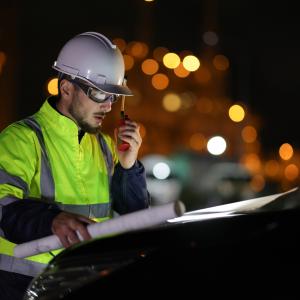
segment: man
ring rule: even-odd
[[[149,207],[149,195],[147,191],[143,165],[137,160],[138,152],[142,142],[137,123],[130,120],[125,120],[125,125],[119,128],[116,134],[120,140],[129,144],[129,149],[125,151],[116,150],[110,137],[100,132],[102,122],[114,103],[122,95],[133,95],[124,83],[124,64],[122,55],[117,47],[101,34],[93,32],[88,32],[77,35],[67,42],[61,50],[53,66],[59,73],[59,97],[49,97],[38,112],[32,116],[7,127],[0,135],[0,299],[20,299],[33,276],[37,275],[46,265],[55,253],[46,253],[23,259],[13,258],[13,249],[16,244],[36,239],[53,234],[57,235],[65,248],[79,241],[77,231],[86,240],[91,238],[86,228],[87,224],[111,218],[113,210],[120,214],[126,213]]]

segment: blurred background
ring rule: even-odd
[[[189,210],[222,204],[284,191],[299,185],[300,143],[297,135],[299,114],[296,108],[299,97],[300,40],[298,32],[300,19],[292,1],[281,2],[240,0],[187,0],[180,2],[156,0],[98,1],[9,1],[1,0],[0,7],[0,131],[10,123],[35,112],[49,95],[57,93],[56,73],[51,67],[64,43],[75,35],[85,31],[97,31],[112,39],[118,45],[124,56],[128,85],[134,92],[134,97],[127,97],[125,109],[129,117],[140,124],[143,141],[139,158],[145,165],[149,189],[152,195],[154,205],[181,199]],[[112,133],[118,121],[120,113],[120,103],[116,103],[102,128],[105,132]]]

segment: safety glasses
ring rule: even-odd
[[[110,94],[104,93],[100,91],[95,88],[89,86],[78,81],[74,80],[70,80],[70,82],[71,82],[79,87],[90,99],[98,103],[103,103],[109,101],[112,103],[114,103],[118,101],[121,97],[120,95]]]

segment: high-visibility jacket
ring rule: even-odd
[[[81,214],[99,221],[112,217],[112,197],[120,202],[118,206],[121,213],[149,207],[149,196],[147,192],[143,168],[135,166],[136,171],[129,171],[122,169],[119,165],[113,141],[106,135],[85,133],[79,143],[78,136],[78,127],[72,120],[64,116],[54,109],[47,100],[38,112],[31,117],[8,126],[0,135],[0,231],[0,269],[30,276],[34,276],[40,272],[53,257],[53,253],[48,253],[37,255],[24,259],[13,258],[14,240],[14,231],[23,232],[17,227],[24,226],[24,232],[30,230],[30,234],[26,233],[26,237],[16,238],[17,242],[35,239],[51,233],[49,222],[62,210]],[[25,210],[25,204],[39,206],[38,215],[31,215],[31,209]],[[15,223],[11,224],[6,220],[1,220],[6,215],[11,216]],[[43,214],[47,215],[48,220],[43,218]],[[18,213],[20,217],[12,215]],[[36,229],[31,223],[36,224]],[[38,224],[33,222],[39,220]],[[41,230],[40,226],[46,228]],[[111,193],[116,195],[111,197]],[[34,234],[35,229],[38,233]]]

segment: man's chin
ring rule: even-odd
[[[100,124],[96,127],[90,127],[89,131],[87,131],[85,132],[92,133],[92,134],[99,133],[101,130],[101,124]]]
[[[82,124],[82,126],[80,126],[82,130],[88,133],[94,134],[100,132],[101,128],[102,122],[97,125],[93,126],[90,126],[92,125],[85,123],[86,124]]]

